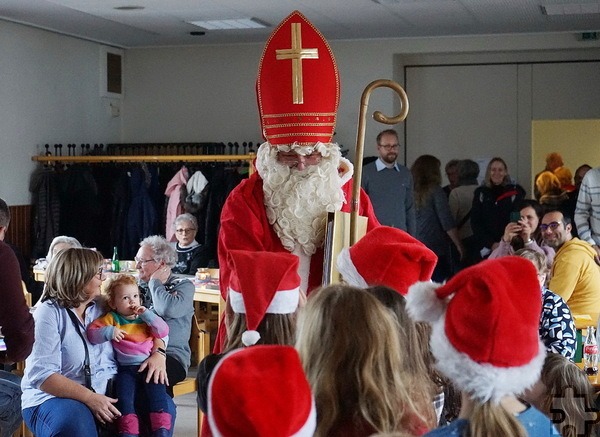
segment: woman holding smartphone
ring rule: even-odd
[[[517,250],[525,248],[533,250],[537,252],[542,253],[546,256],[548,267],[551,267],[555,253],[554,249],[544,244],[539,226],[543,213],[542,206],[536,201],[532,199],[526,199],[517,204],[517,209],[510,214],[510,222],[506,225],[503,236],[495,250],[493,250],[489,257],[491,259],[498,258],[503,256],[514,255]]]

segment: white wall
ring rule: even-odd
[[[30,156],[39,152],[45,143],[146,142],[261,141],[254,87],[257,68],[263,44],[243,44],[232,46],[186,47],[126,50],[124,57],[124,95],[120,117],[111,118],[107,100],[99,97],[98,70],[100,45],[15,24],[0,21],[0,76],[3,80],[0,86],[0,195],[11,204],[29,204],[28,182],[33,166]],[[354,153],[360,97],[365,86],[376,78],[392,78],[404,83],[402,64],[411,57],[445,56],[449,59],[469,58],[471,53],[491,53],[532,50],[523,60],[530,60],[546,50],[562,50],[586,47],[600,47],[600,42],[578,42],[573,34],[529,35],[406,39],[330,42],[337,61],[341,79],[341,96],[335,140]],[[369,113],[378,110],[391,115],[397,113],[396,98],[390,90],[377,89],[370,98]],[[374,137],[385,126],[369,121],[366,128],[366,155],[375,154]],[[574,51],[572,55],[576,60],[579,54]]]
[[[149,49],[133,49],[126,52],[126,96],[124,102],[124,115],[123,140],[127,142],[150,141],[261,141],[254,87],[259,59],[264,44],[247,45]],[[404,82],[403,64],[413,62],[424,63],[434,57],[437,61],[442,56],[446,62],[473,60],[473,54],[489,53],[497,59],[501,52],[524,51],[518,55],[523,62],[534,60],[548,50],[568,50],[566,56],[577,60],[580,55],[572,49],[600,47],[600,42],[579,42],[573,34],[554,34],[549,35],[525,35],[348,41],[329,41],[337,62],[341,80],[341,95],[335,140],[353,153],[356,141],[358,110],[363,89],[373,80],[383,78]],[[375,154],[374,137],[384,126],[370,120],[370,114],[377,109],[391,116],[398,112],[397,99],[391,90],[376,89],[369,100],[369,121],[366,128],[366,156]],[[401,124],[397,129],[402,133],[404,128]]]
[[[120,140],[120,119],[111,117],[108,110],[108,101],[99,96],[99,62],[100,45],[16,24],[0,21],[0,196],[10,205],[30,204],[29,177],[36,164],[31,161],[31,156],[38,154],[46,143],[73,143],[115,142]]]

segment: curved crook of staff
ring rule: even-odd
[[[401,102],[401,111],[397,116],[389,117],[378,111],[373,112],[373,118],[380,123],[391,125],[400,123],[404,120],[408,114],[409,108],[408,98],[405,91],[398,83],[391,80],[380,79],[372,82],[365,88],[362,94],[359,115],[357,135],[357,142],[355,152],[355,162],[353,180],[353,186],[351,207],[350,228],[350,245],[352,246],[357,240],[357,217],[359,209],[360,190],[362,175],[362,165],[364,146],[365,134],[366,114],[370,95],[374,89],[381,87],[385,87],[393,89],[399,97]]]

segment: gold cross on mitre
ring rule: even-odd
[[[302,59],[318,59],[318,49],[314,48],[310,49],[302,48],[301,27],[301,23],[291,23],[291,31],[292,47],[289,49],[282,49],[276,50],[276,59],[281,60],[292,59],[292,78],[293,100],[294,104],[303,104],[303,86],[302,63]]]

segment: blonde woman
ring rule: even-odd
[[[487,257],[492,250],[496,249],[507,225],[510,221],[510,213],[515,210],[515,206],[525,198],[525,190],[519,185],[512,182],[506,162],[501,157],[493,157],[487,167],[483,185],[477,188],[474,193],[471,215],[471,225],[477,244],[483,257]]]
[[[365,437],[378,432],[407,432],[411,435],[421,435],[435,425],[431,402],[418,406],[414,400],[416,391],[423,390],[423,394],[415,398],[424,399],[428,389],[420,387],[409,387],[403,372],[398,370],[404,368],[399,335],[399,326],[393,315],[375,297],[365,290],[343,285],[335,285],[316,291],[309,299],[299,316],[296,346],[300,354],[306,374],[316,399],[318,421],[315,436]]]

